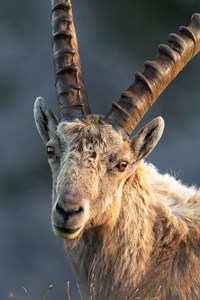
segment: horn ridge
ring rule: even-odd
[[[170,34],[167,43],[159,45],[158,50],[158,54],[154,60],[145,62],[145,68],[142,73],[136,72],[135,77],[135,81],[130,85],[126,91],[121,94],[121,98],[116,103],[114,102],[110,111],[105,118],[105,121],[113,125],[116,129],[121,131],[124,134],[129,136],[135,128],[140,120],[162,92],[167,86],[178,74],[183,68],[200,50],[200,14],[195,13],[192,17],[189,27],[181,26],[179,30],[179,34]]]
[[[55,3],[52,7],[52,13],[54,10],[61,9],[67,9],[67,10],[71,8],[72,6],[70,2],[68,1],[66,2]]]
[[[68,0],[64,1],[56,0],[52,0],[52,40],[53,56],[55,75],[55,83],[58,106],[58,115],[60,121],[76,118],[84,118],[90,111],[87,94],[83,78],[76,34],[73,18],[71,2]]]

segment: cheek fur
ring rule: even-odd
[[[107,184],[104,183],[104,188],[99,189],[101,192],[97,198],[92,201],[91,200],[90,207],[91,207],[90,212],[90,220],[94,227],[100,226],[104,224],[105,225],[110,226],[108,227],[113,228],[114,224],[115,224],[120,212],[121,204],[121,199],[123,183],[122,181],[114,185],[108,178],[107,180],[105,180]]]

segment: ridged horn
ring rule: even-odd
[[[179,29],[179,34],[170,34],[167,44],[162,44],[158,46],[159,52],[154,60],[145,62],[145,68],[142,73],[136,72],[135,76],[135,80],[124,93],[123,91],[120,99],[112,104],[112,108],[105,118],[106,122],[112,124],[114,128],[121,131],[124,134],[129,136],[147,111],[166,87],[178,74],[184,67],[200,50],[200,14],[196,13],[192,16],[190,25],[188,27],[182,26]]]
[[[52,40],[53,56],[55,76],[55,84],[58,107],[58,113],[59,121],[70,120],[76,118],[83,118],[90,113],[90,110],[88,102],[87,93],[84,83],[81,66],[77,40],[72,13],[72,8],[70,0],[51,0],[52,6],[51,23],[52,21]]]

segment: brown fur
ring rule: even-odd
[[[81,280],[87,288],[89,293],[89,287],[94,285],[95,299],[139,299],[166,299],[170,300],[177,299],[183,300],[192,299],[199,299],[200,291],[200,279],[199,275],[200,269],[200,226],[196,227],[189,222],[187,223],[173,215],[169,208],[161,203],[155,203],[153,194],[152,196],[149,188],[145,191],[140,184],[144,179],[144,175],[140,168],[135,175],[128,179],[124,187],[125,194],[122,200],[122,204],[120,214],[116,225],[112,231],[103,226],[97,230],[89,230],[84,233],[78,244],[71,248],[69,241],[65,241],[65,245],[69,258],[75,270],[76,274],[82,274]],[[149,193],[148,198],[144,197]],[[133,195],[136,196],[133,201]]]
[[[199,300],[200,293],[200,192],[195,189],[184,186],[169,175],[160,175],[152,165],[146,163],[142,160],[155,146],[161,134],[160,121],[153,121],[152,125],[148,125],[130,142],[126,140],[109,125],[104,124],[99,117],[90,116],[84,121],[76,120],[70,123],[64,122],[55,127],[47,141],[55,150],[55,157],[50,160],[53,177],[53,204],[52,221],[72,228],[84,224],[83,228],[78,236],[71,240],[65,239],[65,247],[68,257],[78,278],[85,288],[88,296],[92,296],[96,300],[148,299],[171,300]],[[74,204],[81,203],[86,212],[80,218],[76,216],[64,222],[58,212],[55,205],[59,201],[67,206],[69,202]],[[117,162],[126,160],[129,162],[125,172],[121,173],[116,168]],[[38,125],[40,135],[44,128],[40,129]]]

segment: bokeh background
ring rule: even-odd
[[[50,1],[33,0],[1,1],[0,21],[0,167],[0,300],[8,299],[9,293],[13,293],[17,300],[27,299],[22,287],[27,289],[32,300],[41,300],[50,284],[54,286],[47,299],[66,300],[66,292],[67,281],[71,281],[71,295],[73,300],[79,299],[75,280],[66,261],[62,241],[54,236],[51,230],[50,216],[51,210],[51,175],[46,159],[46,150],[35,128],[32,111],[35,98],[40,95],[47,99],[52,109],[56,112],[53,69],[52,64],[50,34]],[[167,41],[168,33],[177,32],[179,25],[188,25],[192,13],[200,11],[200,0],[100,0],[72,0],[82,63],[91,106],[94,112],[104,114],[109,110],[111,102],[119,98],[120,92],[127,88],[134,78],[134,71],[143,71],[143,62],[148,59],[153,59],[157,53],[157,45]],[[166,122],[165,133],[157,147],[148,158],[163,172],[168,172],[175,175],[187,184],[200,184],[200,55],[189,64],[160,97],[158,101],[150,110],[138,128],[156,116],[162,115]]]

